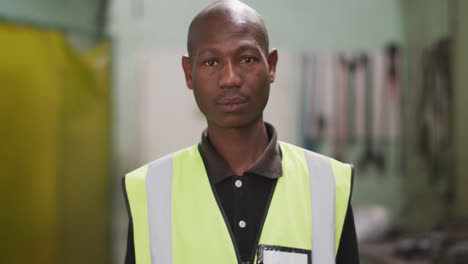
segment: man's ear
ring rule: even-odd
[[[276,49],[272,49],[270,53],[269,51],[268,57],[269,73],[269,77],[270,83],[273,83],[275,79],[276,75],[276,67],[278,60],[278,53]]]
[[[186,81],[186,84],[189,89],[192,89],[192,63],[191,59],[187,56],[183,56],[182,59],[182,66],[184,73]]]

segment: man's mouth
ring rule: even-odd
[[[238,96],[234,96],[232,97],[224,97],[217,101],[217,104],[220,109],[225,112],[233,112],[241,110],[244,106],[248,100],[244,97]]]
[[[235,96],[233,97],[224,97],[217,101],[217,104],[221,105],[230,104],[241,104],[246,102],[247,101],[246,98],[239,96]]]

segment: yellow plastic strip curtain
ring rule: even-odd
[[[109,168],[110,146],[110,103],[108,70],[109,66],[108,46],[104,42],[83,56],[75,52],[62,33],[5,23],[0,23],[0,200],[0,224],[2,231],[0,238],[0,263],[107,263],[109,259],[110,185]]]

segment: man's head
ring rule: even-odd
[[[270,85],[275,79],[277,56],[277,50],[269,51],[269,43],[267,31],[263,21],[256,11],[239,1],[232,0],[215,2],[204,9],[193,19],[190,25],[187,42],[188,56],[181,59],[188,87],[193,90],[197,104],[207,119],[209,126],[214,125],[219,127],[230,128],[247,126],[262,119],[262,114],[268,100]]]

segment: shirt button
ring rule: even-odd
[[[236,180],[235,182],[235,186],[238,188],[240,188],[243,184],[241,180]]]
[[[246,222],[244,220],[240,220],[242,221],[239,221],[239,227],[241,228],[245,228],[246,226]]]

